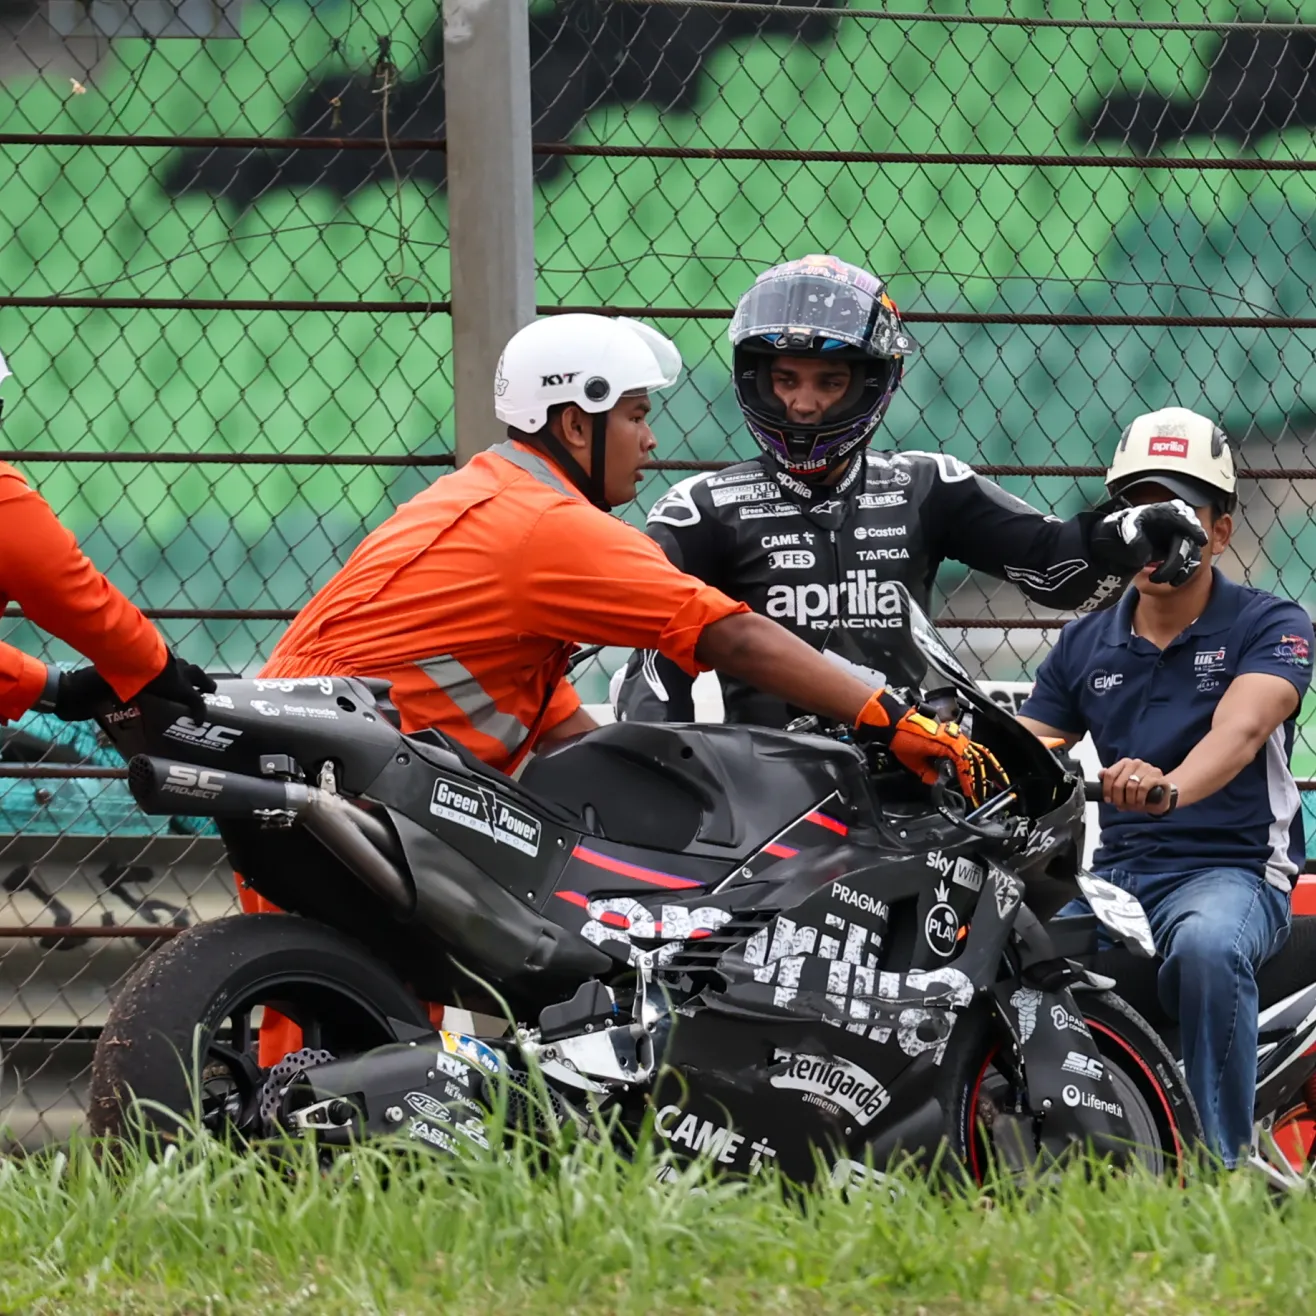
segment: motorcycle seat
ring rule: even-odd
[[[1264,964],[1257,974],[1259,1008],[1266,1009],[1316,980],[1316,916],[1294,916],[1290,935],[1278,954]],[[1162,961],[1142,959],[1121,948],[1098,954],[1093,966],[1097,972],[1116,979],[1116,991],[1157,1030],[1177,1027],[1177,1021],[1169,1017],[1160,1002],[1157,990],[1157,975]]]
[[[433,766],[445,770],[464,770],[503,793],[511,796],[533,812],[577,831],[591,832],[595,830],[567,803],[527,788],[525,784],[490,767],[459,742],[427,728],[404,736],[409,745],[420,757]]]

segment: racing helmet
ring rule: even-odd
[[[1235,509],[1237,480],[1233,453],[1224,431],[1215,421],[1185,408],[1172,406],[1137,417],[1123,432],[1105,479],[1110,496],[1118,497],[1141,484],[1157,484],[1194,507],[1215,506],[1222,514]]]
[[[538,441],[593,504],[610,511],[604,495],[607,413],[626,395],[667,387],[677,382],[683,364],[678,349],[664,334],[636,320],[587,314],[567,314],[540,319],[519,330],[508,342],[495,369],[494,410],[499,420],[523,433],[539,435]],[[585,471],[547,427],[551,409],[572,403],[593,417],[590,473]]]
[[[836,469],[854,450],[869,441],[901,381],[905,357],[918,349],[879,277],[830,255],[810,255],[766,270],[737,304],[728,333],[733,347],[733,375],[736,395],[750,431],[764,453],[781,469],[816,479]],[[815,423],[793,423],[771,387],[773,358],[802,356],[851,362],[852,376],[848,391]]]

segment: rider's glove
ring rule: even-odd
[[[1170,501],[1124,508],[1106,515],[1093,530],[1092,543],[1105,562],[1121,571],[1138,572],[1150,562],[1159,560],[1162,564],[1150,578],[1153,583],[1169,583],[1177,587],[1186,583],[1195,572],[1201,560],[1200,549],[1206,542],[1206,536],[1196,515],[1186,502],[1177,498]]]
[[[89,720],[106,706],[118,702],[115,692],[92,665],[72,671],[64,671],[48,666],[48,677],[45,691],[33,706],[34,711],[50,713],[66,722]]]
[[[940,764],[948,762],[953,766],[963,794],[976,806],[986,799],[989,784],[994,780],[1003,786],[1008,785],[1008,777],[988,748],[967,739],[955,722],[942,723],[922,714],[883,688],[872,695],[856,719],[856,729],[863,739],[883,745],[904,766],[927,785],[938,783]]]
[[[213,693],[218,689],[215,680],[199,667],[178,657],[167,649],[164,667],[143,689],[142,693],[184,704],[195,717],[201,717],[206,709],[201,693]]]

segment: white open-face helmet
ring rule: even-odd
[[[673,343],[656,329],[631,319],[585,314],[567,314],[540,319],[517,332],[505,347],[495,374],[495,411],[498,419],[524,433],[540,435],[537,441],[595,506],[611,511],[605,490],[607,414],[625,395],[671,386],[681,371],[681,356]],[[593,417],[589,473],[568,451],[565,445],[546,427],[551,408],[572,403]]]
[[[567,314],[543,318],[518,331],[509,341],[498,364],[495,380],[495,411],[499,420],[524,432],[535,433],[544,428],[550,407],[573,403],[591,415],[608,412],[626,393],[667,387],[677,382],[683,362],[674,343],[655,329],[636,320],[587,314]]]
[[[1169,407],[1137,417],[1124,431],[1106,476],[1107,490],[1114,498],[1141,484],[1158,484],[1196,508],[1215,504],[1223,510],[1231,510],[1235,502],[1237,481],[1233,454],[1224,432],[1215,421],[1182,407]]]

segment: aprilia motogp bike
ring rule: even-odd
[[[1151,952],[1145,917],[1120,890],[1079,874],[1084,785],[975,685],[904,591],[897,616],[886,618],[887,682],[968,723],[1008,771],[1012,785],[975,809],[944,784],[929,788],[845,731],[625,723],[600,728],[534,757],[518,781],[495,773],[442,734],[400,734],[382,683],[352,679],[222,680],[201,722],[147,697],[102,719],[129,764],[132,792],[146,812],[214,817],[241,878],[292,915],[238,916],[188,930],[145,958],[121,991],[95,1052],[91,1120],[95,1133],[121,1133],[133,1096],[167,1136],[174,1127],[157,1110],[191,1111],[190,1069],[206,1128],[254,1140],[286,1130],[331,1150],[372,1134],[401,1134],[449,1156],[488,1141],[481,1112],[532,1068],[545,1080],[557,1117],[659,1138],[677,1162],[703,1156],[727,1174],[753,1175],[772,1165],[794,1181],[864,1179],[902,1154],[983,1177],[993,1165],[1023,1166],[1086,1148],[1167,1171],[1201,1132],[1191,1099],[1164,1043],[1100,978],[1058,953],[1043,923],[1082,888],[1114,936]],[[475,980],[503,1001],[512,1026],[473,1033],[433,1027],[423,1000],[471,1008]],[[276,1010],[301,1026],[303,1047],[267,1071],[256,1060],[260,1010]]]

